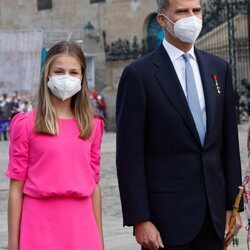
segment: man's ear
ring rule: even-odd
[[[158,13],[156,18],[157,18],[158,23],[159,23],[162,28],[166,29],[166,18],[160,13]]]

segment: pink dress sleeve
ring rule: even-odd
[[[8,168],[6,174],[9,178],[16,180],[25,181],[26,179],[28,166],[29,164],[29,144],[28,135],[29,119],[25,113],[18,113],[12,120],[10,126],[10,138],[9,155],[9,159]]]
[[[99,183],[100,179],[100,168],[101,150],[101,145],[104,128],[104,123],[102,119],[95,119],[94,127],[94,131],[91,148],[91,159],[90,161],[91,167],[93,170],[95,174],[95,179],[96,183]]]

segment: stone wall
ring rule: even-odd
[[[141,39],[145,35],[144,22],[148,15],[156,11],[156,5],[154,0],[129,0],[125,1],[115,0],[105,0],[107,1],[102,3],[90,4],[88,0],[53,0],[52,9],[39,11],[37,9],[37,0],[9,0],[0,2],[0,29],[26,29],[41,28],[47,30],[67,29],[74,30],[83,29],[89,20],[94,25],[96,33],[101,35],[101,31],[105,30],[107,35],[107,41],[110,42],[119,38],[132,39],[135,34]]]
[[[110,123],[109,129],[114,129],[114,117],[116,90],[123,67],[129,62],[105,62],[104,43],[102,35],[104,30],[106,34],[106,40],[108,44],[120,38],[132,41],[133,37],[137,36],[139,40],[146,37],[148,17],[155,13],[156,9],[156,1],[152,0],[107,0],[102,3],[90,4],[90,0],[52,0],[52,9],[39,11],[37,9],[37,0],[9,0],[7,1],[0,1],[0,30],[7,30],[34,29],[43,29],[45,35],[44,46],[49,47],[57,41],[69,39],[78,41],[82,40],[81,46],[84,52],[90,54],[94,54],[96,63],[95,68],[96,89],[104,93],[108,108],[107,112]],[[84,26],[90,21],[94,25],[93,37],[88,37],[84,32]]]

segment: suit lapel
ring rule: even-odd
[[[197,59],[199,67],[202,82],[203,86],[205,100],[206,108],[207,126],[206,139],[205,144],[209,138],[209,135],[213,128],[214,118],[215,118],[216,106],[216,97],[218,93],[217,92],[214,80],[213,79],[213,75],[215,72],[211,63],[208,59],[203,53],[196,49],[195,52]]]
[[[155,73],[155,77],[156,77],[160,86],[165,94],[176,110],[182,117],[187,126],[190,128],[198,142],[200,143],[200,141],[198,133],[191,113],[184,93],[173,65],[163,45],[161,45],[157,51],[154,59],[153,64],[157,66],[157,69]]]

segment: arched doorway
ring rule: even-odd
[[[160,45],[163,40],[164,36],[164,33],[156,18],[156,15],[158,14],[152,14],[150,18],[149,16],[149,19],[147,27],[147,45],[148,51],[152,51],[153,50]]]

